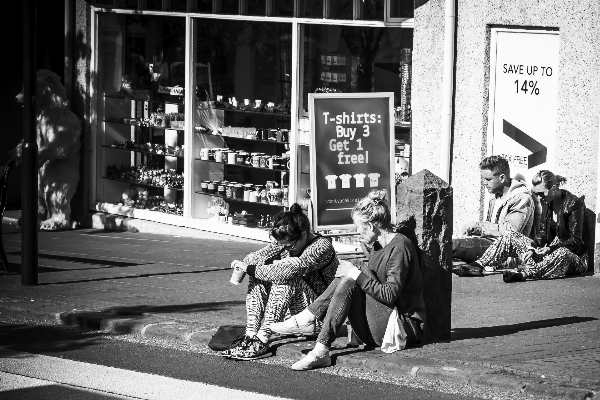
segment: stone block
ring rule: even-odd
[[[448,184],[428,170],[423,170],[408,178],[396,187],[396,222],[405,224],[413,229],[417,237],[420,265],[424,280],[424,298],[427,309],[427,321],[425,327],[424,337],[426,341],[449,339],[451,332],[452,256],[453,198],[452,189]]]

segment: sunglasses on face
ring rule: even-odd
[[[542,199],[544,199],[548,196],[549,190],[546,190],[542,192],[533,192]]]

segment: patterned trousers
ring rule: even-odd
[[[303,310],[314,300],[315,296],[312,291],[300,277],[287,282],[277,283],[263,281],[249,276],[249,284],[246,299],[247,323],[246,334],[251,337],[260,332],[268,337],[273,333],[268,327],[271,323],[283,321],[288,311],[292,315],[297,314]]]
[[[587,252],[580,257],[576,255],[564,247],[560,247],[551,253],[544,256],[534,253],[532,257],[526,264],[523,262],[523,257],[532,243],[531,239],[517,232],[507,231],[487,249],[478,261],[483,266],[491,266],[498,267],[504,264],[508,257],[514,257],[518,259],[520,264],[525,264],[527,267],[523,271],[527,279],[550,279],[563,277],[568,274],[581,274],[587,272]],[[551,245],[560,243],[557,237]]]

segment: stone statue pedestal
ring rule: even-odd
[[[442,340],[450,339],[451,333],[452,256],[453,202],[452,188],[448,184],[428,170],[423,170],[410,177],[396,187],[396,222],[405,224],[414,230],[416,235],[419,246],[418,250],[421,270],[424,280],[424,299],[426,304],[427,318],[424,335],[424,341]]]

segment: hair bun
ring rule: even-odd
[[[372,203],[376,205],[379,205],[386,202],[387,193],[386,190],[371,190],[373,191],[369,192],[368,196]]]
[[[295,204],[292,204],[289,210],[291,212],[295,214],[299,214],[302,215],[304,214],[303,210],[299,204],[297,203],[293,203]]]

